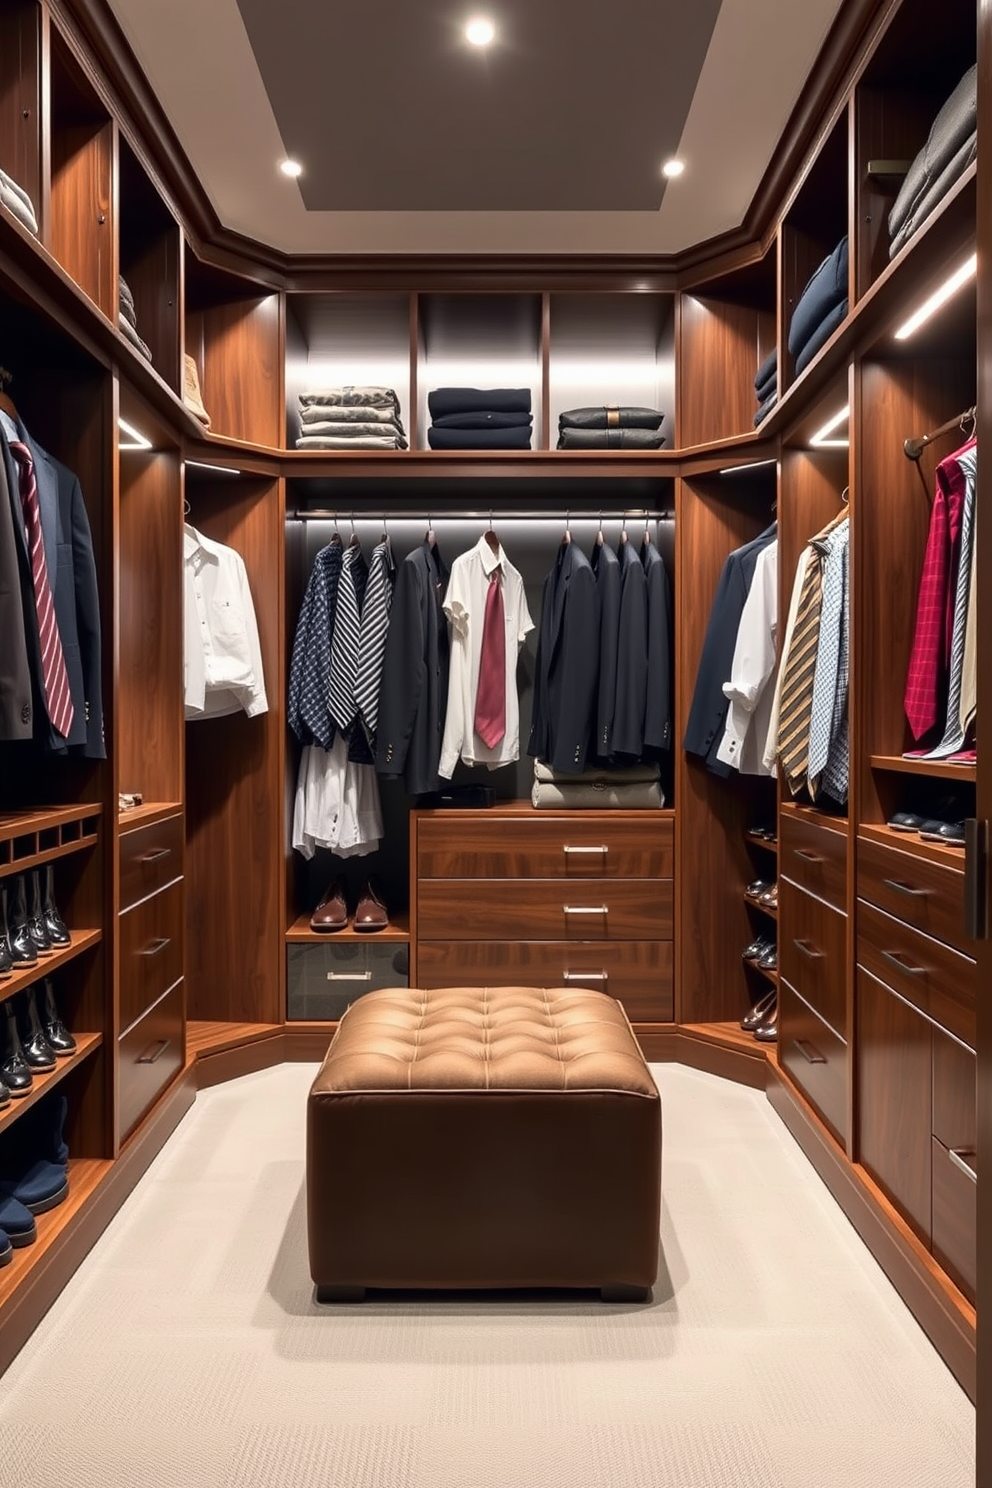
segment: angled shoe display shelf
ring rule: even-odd
[[[57,261],[97,308],[116,325],[118,300],[114,178],[114,146],[116,126],[105,105],[66,44],[53,27],[50,46],[50,123],[51,157],[49,249]]]
[[[43,205],[45,199],[42,136],[42,12],[37,0],[12,0],[0,12],[0,168],[30,198],[42,242],[47,241],[47,225]],[[22,218],[9,210],[0,192],[0,207],[23,226]]]
[[[281,342],[281,296],[265,283],[199,259],[187,241],[185,248],[184,285],[184,353],[195,365],[200,395],[199,407],[192,396],[186,404],[194,420],[216,438],[281,449],[284,435]],[[187,385],[187,370],[184,364],[180,393]]]
[[[181,392],[179,357],[180,317],[180,266],[182,246],[180,227],[122,133],[118,145],[118,209],[120,285],[117,324],[133,352],[145,359],[173,392]]]
[[[775,241],[764,256],[714,277],[688,283],[681,292],[678,360],[679,397],[678,444],[680,450],[752,433],[760,406],[770,413],[768,385],[775,380],[774,369],[761,380],[765,398],[756,398],[756,375],[777,348],[777,254]]]

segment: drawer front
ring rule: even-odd
[[[418,886],[418,938],[432,940],[615,940],[672,939],[673,901],[672,880],[587,880],[574,885],[559,880],[475,880],[457,884],[444,880],[422,880]]]
[[[921,933],[911,926],[859,899],[857,920],[858,940],[858,963],[956,1036],[973,1046],[975,1041],[975,1002],[976,970],[974,961],[942,942]]]
[[[908,921],[920,931],[966,951],[969,945],[964,932],[964,873],[865,839],[858,839],[858,894],[897,918]]]
[[[421,987],[517,985],[566,986],[601,991],[620,1000],[632,1022],[669,1022],[674,1020],[673,947],[671,942],[507,942],[419,941],[417,952],[417,982]]]
[[[576,812],[559,815],[543,812],[511,817],[487,814],[484,810],[469,817],[450,814],[419,819],[417,831],[418,877],[423,878],[671,878],[674,870],[673,818],[656,813],[644,813],[643,819],[615,821]]]
[[[847,1014],[845,976],[847,917],[812,895],[804,892],[784,878],[780,882],[779,903],[779,963],[782,975],[808,1004],[826,1021],[840,1038],[847,1038]]]
[[[933,1032],[933,1132],[947,1149],[973,1152],[977,1146],[977,1063],[975,1055],[937,1030]]]
[[[183,911],[181,880],[120,916],[120,1010],[119,1027],[122,1033],[183,975]]]
[[[330,936],[318,943],[290,944],[287,948],[287,1015],[290,1020],[336,1021],[357,998],[366,993],[384,987],[403,987],[409,985],[409,944],[394,942],[377,942],[373,936],[345,940]]]
[[[779,1001],[779,1062],[822,1117],[842,1144],[846,1127],[847,1046],[784,979],[780,982]]]
[[[783,812],[780,822],[780,846],[779,867],[780,873],[805,890],[820,897],[836,909],[846,912],[847,835]]]
[[[118,1041],[119,1077],[119,1134],[123,1141],[184,1064],[183,982],[179,981]]]
[[[119,839],[120,881],[120,907],[123,912],[142,899],[156,892],[183,875],[183,817],[175,817],[124,833]]]
[[[932,1251],[937,1260],[972,1303],[976,1301],[976,1255],[977,1183],[974,1152],[952,1154],[935,1136],[932,1143],[933,1203],[932,1226]]]

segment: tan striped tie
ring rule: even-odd
[[[778,758],[789,789],[793,796],[797,795],[807,776],[809,752],[809,739],[822,598],[822,563],[818,553],[811,551],[808,555],[795,626],[783,676],[778,739]]]

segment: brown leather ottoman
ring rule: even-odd
[[[366,1288],[599,1288],[605,1300],[645,1300],[658,1272],[661,1181],[661,1100],[620,1004],[594,991],[511,987],[490,989],[383,989],[363,996],[346,1012],[309,1094],[307,1140],[307,1195],[310,1268],[319,1301],[360,1300]]]

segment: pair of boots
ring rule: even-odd
[[[67,1115],[67,1101],[64,1095],[56,1093],[44,1098],[23,1116],[15,1132],[7,1133],[0,1147],[0,1267],[11,1261],[13,1249],[29,1245],[37,1238],[35,1216],[49,1211],[65,1200],[69,1192],[69,1150],[64,1138],[64,1127]]]
[[[50,979],[45,978],[40,989],[34,984],[18,997],[8,999],[3,1005],[3,1023],[0,1027],[0,1107],[6,1105],[12,1096],[16,1098],[24,1096],[30,1091],[33,1081],[32,1071],[42,1073],[54,1070],[58,1057],[66,1057],[75,1051],[76,1045],[59,1013]]]
[[[39,958],[71,943],[71,936],[55,904],[53,865],[0,882],[0,977],[9,976],[13,971],[37,964]]]

